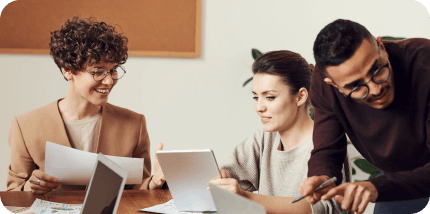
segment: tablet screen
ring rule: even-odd
[[[98,160],[94,175],[91,181],[88,191],[82,214],[112,214],[113,212],[122,182],[122,177],[117,174],[104,164]]]

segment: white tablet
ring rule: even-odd
[[[209,148],[204,150],[183,150],[157,151],[156,154],[165,177],[176,206],[179,211],[195,211],[199,212],[208,211],[217,211],[214,202],[210,193],[207,189],[209,181],[216,178],[220,178],[220,174],[216,160],[213,153]]]
[[[217,210],[217,214],[266,214],[265,208],[261,205],[239,195],[232,193],[217,186],[218,185],[210,184],[209,185]]]
[[[118,206],[123,190],[127,176],[127,171],[123,169],[113,162],[101,154],[98,154],[96,162],[88,189],[86,195],[83,206],[82,214],[115,214],[118,208]]]

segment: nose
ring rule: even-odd
[[[381,93],[382,85],[383,84],[379,84],[372,81],[371,81],[367,84],[369,88],[369,95],[372,95],[377,96]]]
[[[255,104],[255,109],[258,114],[260,112],[261,113],[266,111],[267,109],[265,105],[264,100],[260,99],[256,101]]]
[[[107,73],[105,77],[102,81],[103,84],[111,86],[112,85],[114,81],[110,73]]]

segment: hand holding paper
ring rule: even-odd
[[[83,151],[46,141],[45,162],[45,173],[58,179],[61,184],[70,185],[88,185],[90,181],[94,166],[97,158],[97,154]],[[127,171],[127,177],[126,184],[141,184],[143,180],[143,171],[144,159],[142,158],[119,157],[105,155],[111,160]]]
[[[58,181],[58,179],[47,174],[40,170],[34,170],[31,176],[24,186],[24,191],[30,191],[34,194],[44,194],[50,192],[54,189],[58,187],[60,184]]]
[[[149,185],[149,189],[158,189],[162,187],[165,181],[165,178],[160,165],[158,161],[157,157],[155,154],[154,163],[154,174],[151,181]],[[163,148],[163,144],[161,143],[159,143],[155,151],[161,151]]]

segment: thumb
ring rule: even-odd
[[[228,176],[225,170],[223,169],[220,170],[221,178],[228,178]]]
[[[155,151],[159,151],[162,150],[164,145],[162,144],[164,143],[161,143],[157,144]]]

